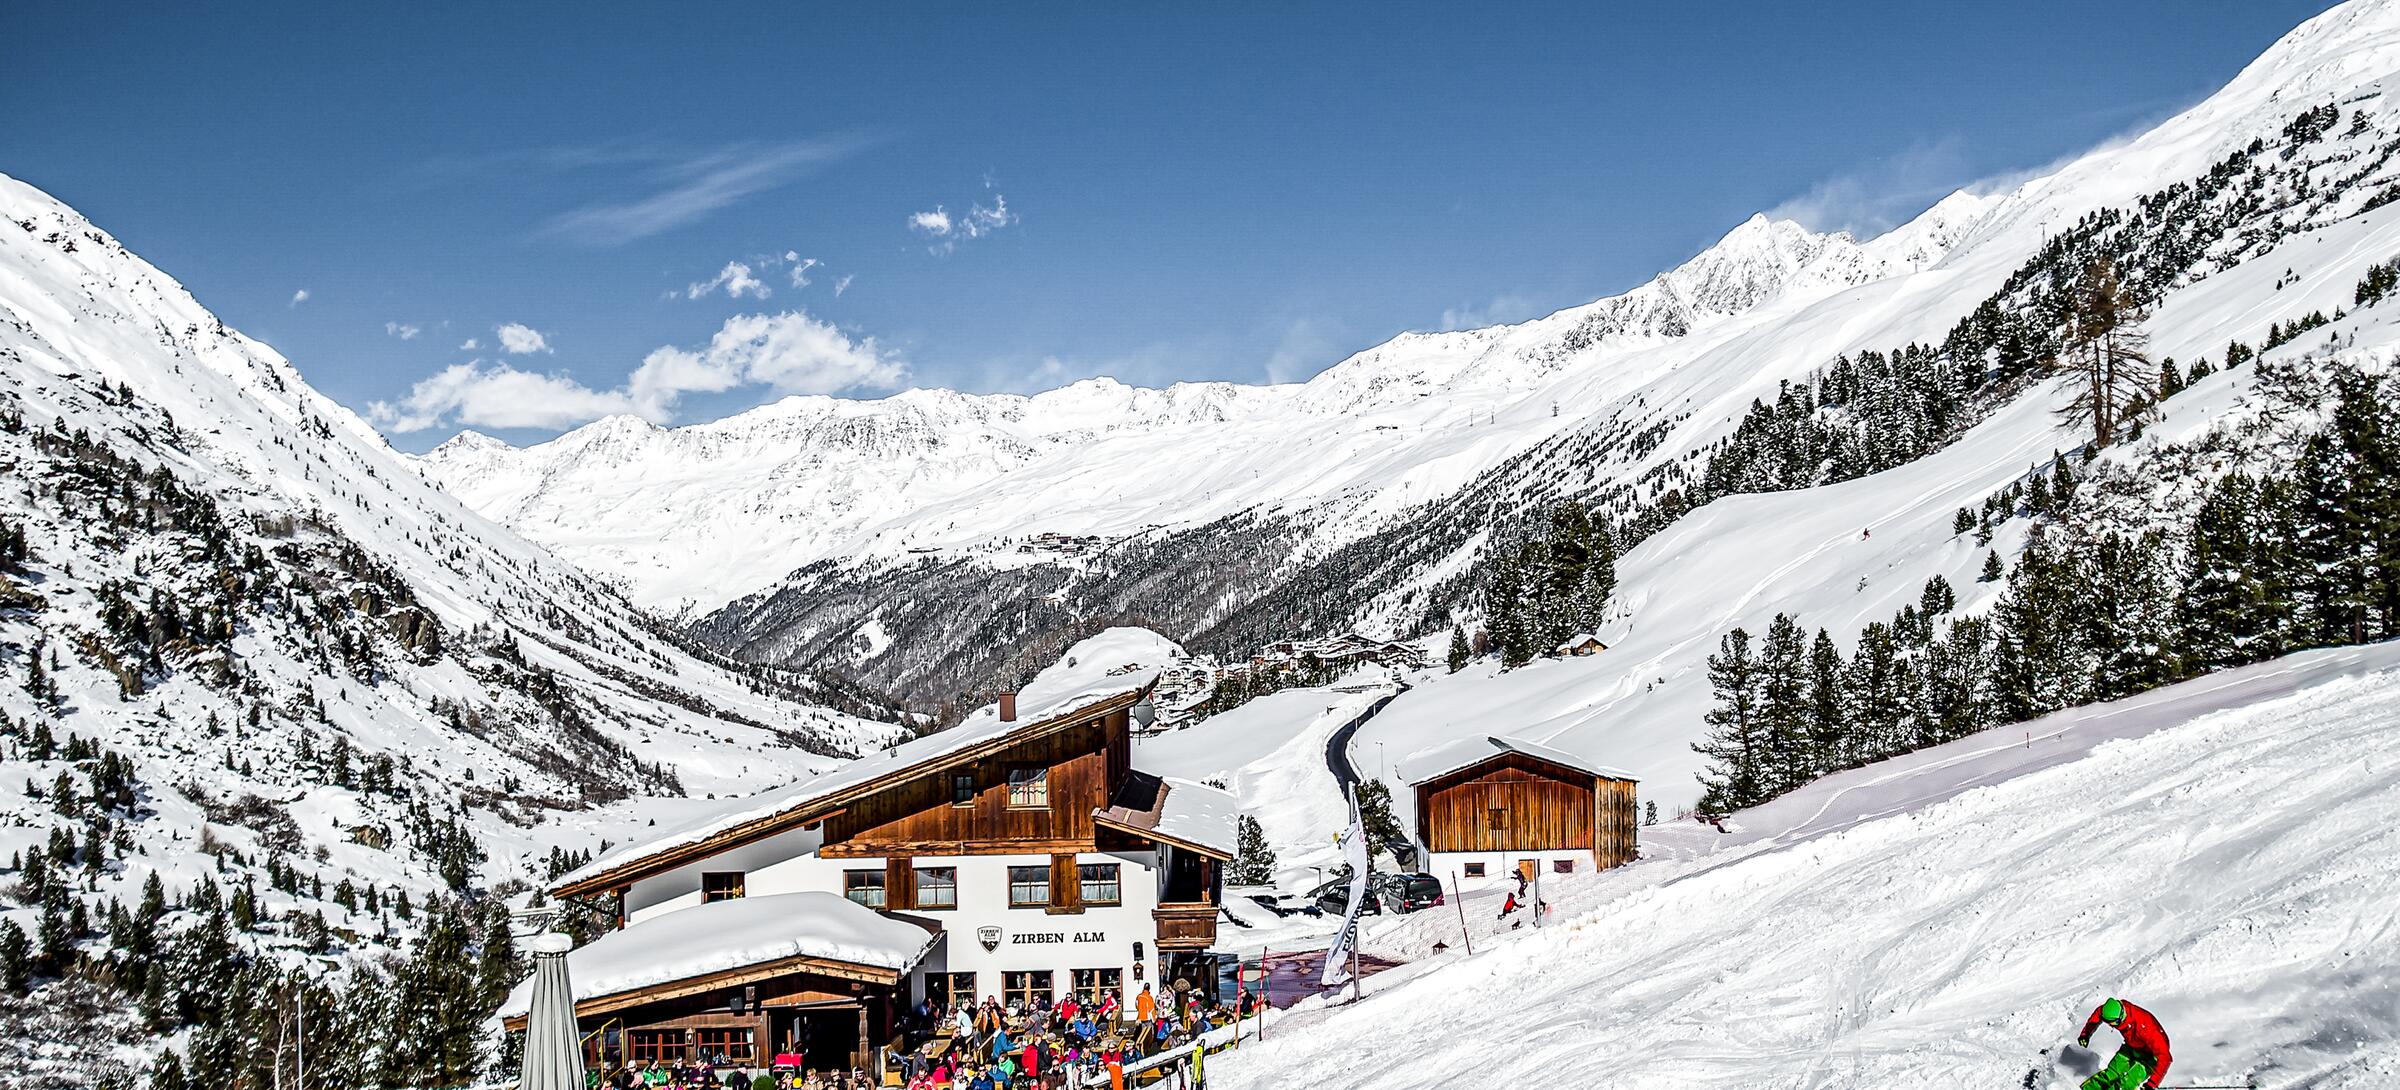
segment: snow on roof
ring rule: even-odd
[[[1607,778],[1634,781],[1639,778],[1627,771],[1593,763],[1566,751],[1514,737],[1499,735],[1479,735],[1460,739],[1413,752],[1401,760],[1398,770],[1403,782],[1415,785],[1468,767],[1498,755],[1513,752]]]
[[[1586,643],[1599,643],[1605,647],[1605,643],[1594,634],[1588,632],[1575,634],[1558,645],[1558,650],[1567,650]]]
[[[1168,790],[1154,831],[1163,837],[1221,851],[1229,856],[1237,854],[1237,819],[1240,808],[1238,799],[1233,794],[1193,780],[1164,777]]]
[[[828,892],[805,892],[729,899],[664,914],[608,934],[566,955],[572,994],[578,1002],[705,975],[796,957],[812,957],[903,973],[914,966],[938,935],[917,924],[885,915]],[[530,978],[513,989],[498,1012],[505,1017],[524,1015],[530,1006]]]
[[[570,886],[662,851],[696,844],[727,830],[782,814],[918,764],[927,763],[1105,700],[1138,691],[1152,684],[1166,665],[1185,656],[1181,647],[1146,628],[1111,628],[1078,643],[1018,692],[1018,718],[1001,722],[996,704],[980,708],[955,727],[852,762],[790,786],[738,799],[700,818],[647,839],[631,843],[551,882],[552,889]]]

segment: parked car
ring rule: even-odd
[[[1350,879],[1331,879],[1317,887],[1309,894],[1309,900],[1324,914],[1342,916],[1349,910]],[[1381,894],[1377,887],[1377,881],[1381,876],[1370,873],[1368,885],[1368,896],[1361,908],[1361,914],[1378,914],[1383,911]]]
[[[1371,876],[1377,884],[1379,896],[1387,910],[1402,914],[1445,904],[1444,890],[1439,879],[1426,872]]]

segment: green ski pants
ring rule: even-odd
[[[2104,1068],[2081,1083],[2081,1090],[2141,1090],[2149,1076],[2149,1069],[2145,1061],[2128,1050],[2119,1049]]]

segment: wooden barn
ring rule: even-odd
[[[1401,761],[1400,774],[1413,787],[1417,834],[1428,871],[1446,879],[1494,878],[1507,873],[1574,873],[1585,868],[1604,869],[1630,862],[1637,855],[1636,779],[1628,772],[1597,765],[1553,748],[1505,736],[1491,735],[1467,738],[1419,752]]]

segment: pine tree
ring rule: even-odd
[[[1772,620],[1758,657],[1760,739],[1764,748],[1760,761],[1761,790],[1771,798],[1807,783],[1813,776],[1808,684],[1806,637],[1790,615],[1779,613]]]
[[[2024,721],[2081,702],[2085,685],[2093,675],[2070,615],[2085,588],[2070,558],[2064,558],[2037,527],[2008,582],[2008,587],[1993,610],[1996,658],[1993,691],[1997,713],[2008,721]]]
[[[2107,700],[2143,691],[2169,680],[2172,670],[2165,648],[2173,641],[2171,583],[2163,563],[2161,543],[2154,533],[2132,538],[2109,533],[2092,545],[2083,601],[2076,614],[2082,624],[2078,639],[2088,650],[2096,673],[2083,691],[2092,699]]]
[[[1947,614],[1957,606],[1955,592],[1948,580],[1939,573],[1928,579],[1921,593],[1919,608],[1928,619]]]
[[[1758,673],[1748,632],[1738,627],[1722,637],[1719,651],[1707,660],[1717,705],[1705,717],[1710,729],[1708,738],[1692,747],[1709,761],[1709,769],[1699,776],[1704,789],[1701,808],[1712,813],[1726,813],[1764,800],[1763,740]]]
[[[1405,837],[1393,811],[1390,788],[1382,779],[1362,779],[1355,789],[1363,827],[1368,836],[1371,848],[1383,848],[1404,843]]]
[[[0,921],[0,988],[12,995],[22,996],[27,993],[34,968],[30,938],[14,920]]]
[[[2112,262],[2104,257],[2088,265],[2074,291],[2063,344],[2055,366],[2076,376],[2078,390],[2064,413],[2068,419],[2090,426],[2095,447],[2107,447],[2123,428],[2137,422],[2142,406],[2152,399],[2150,384],[2156,372],[2148,365],[2141,323],[2149,317],[2130,289],[2122,283]]]
[[[1272,882],[1276,859],[1275,853],[1267,842],[1260,822],[1252,815],[1244,814],[1238,819],[1237,856],[1227,873],[1228,880],[1241,885],[1265,885]]]
[[[1977,580],[1983,583],[1991,583],[1999,581],[2004,577],[2005,569],[2003,563],[1997,554],[1996,550],[1987,551],[1987,557]]]
[[[169,1048],[163,1052],[152,1070],[148,1090],[189,1090],[181,1058],[173,1049]]]
[[[1919,747],[1950,741],[1981,729],[1990,723],[1989,681],[1993,672],[1994,660],[1990,623],[1982,617],[1969,617],[1956,620],[1926,654],[1924,668],[1924,699],[1916,742]]]
[[[1852,731],[1860,743],[1860,763],[1880,760],[1904,750],[1909,739],[1908,720],[1915,703],[1911,674],[1899,656],[1899,646],[1891,627],[1883,622],[1871,622],[1863,628],[1845,678],[1846,702],[1852,718]]]
[[[1463,626],[1454,624],[1447,655],[1447,672],[1455,674],[1464,668],[1470,660],[1469,646]]]
[[[1954,515],[1952,530],[1954,536],[1962,536],[1974,530],[1977,524],[1977,518],[1968,508],[1960,507]]]
[[[1809,657],[1809,705],[1811,778],[1852,767],[1854,763],[1851,727],[1845,684],[1846,665],[1840,650],[1826,630],[1821,627],[1812,639]]]

